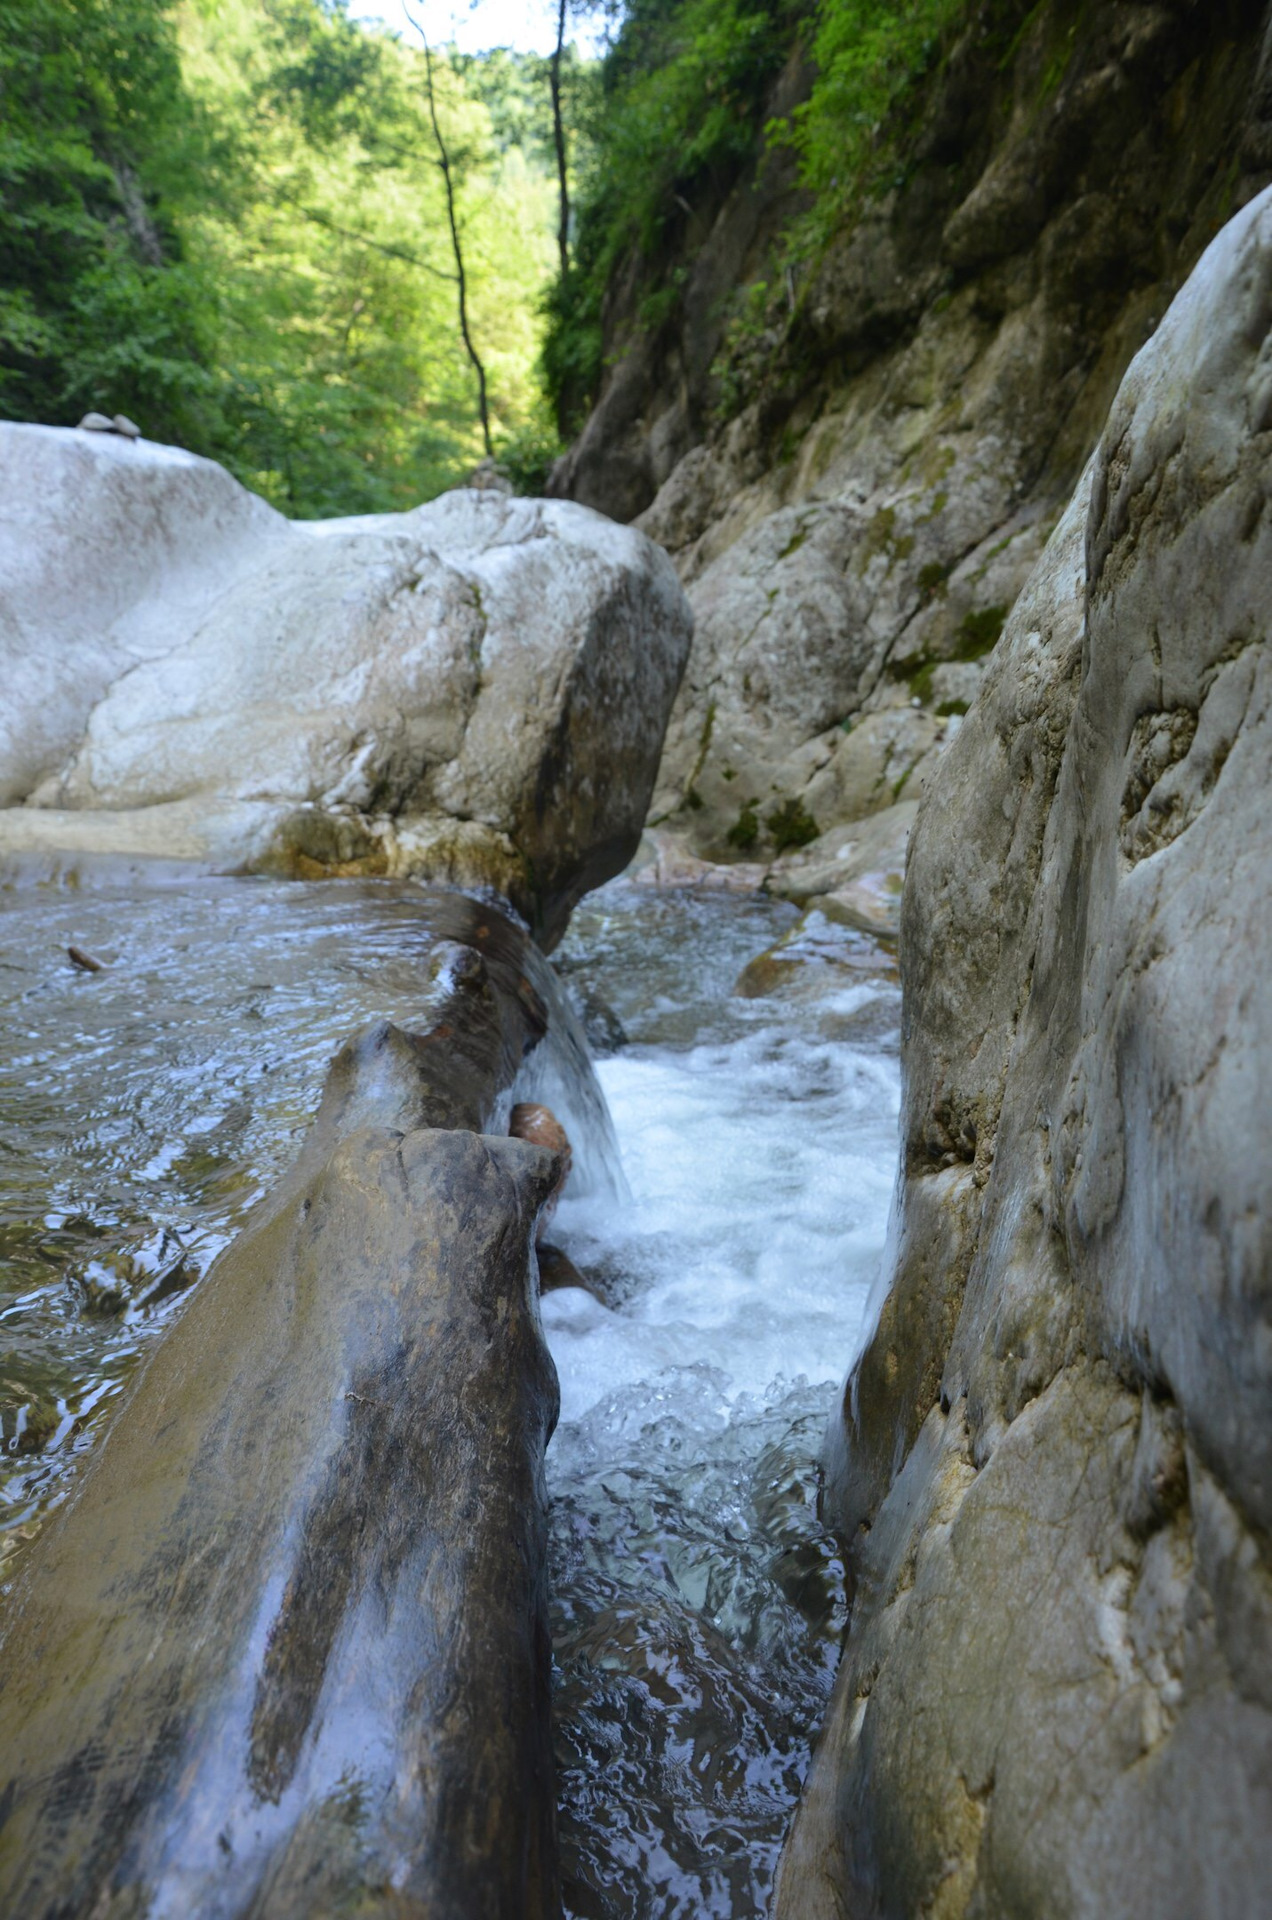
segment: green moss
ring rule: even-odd
[[[992,650],[1001,635],[1009,610],[1004,606],[998,605],[972,611],[965,615],[958,629],[956,649],[953,657],[960,661],[977,660]]]
[[[759,835],[759,822],[757,812],[758,801],[750,800],[741,808],[737,820],[726,834],[726,840],[729,845],[740,851],[748,851],[754,847]]]
[[[736,770],[726,764],[721,771],[723,780],[727,782],[731,782],[737,777]]]
[[[799,800],[794,798],[783,801],[768,814],[766,823],[779,855],[788,849],[805,846],[818,837],[819,830],[815,821]]]
[[[933,675],[938,662],[933,659],[925,659],[910,673],[906,676],[912,695],[925,703],[930,699]]]
[[[704,803],[696,788],[691,786],[686,793],[686,804],[691,811],[699,811],[703,809]]]
[[[806,529],[802,525],[794,533],[779,555],[779,560],[783,560],[799,550],[805,542],[807,537]]]
[[[937,717],[948,717],[965,715],[968,710],[968,702],[960,699],[952,699],[939,704],[935,710]]]
[[[913,767],[909,767],[893,785],[891,791],[894,804],[899,801],[913,771]]]
[[[931,562],[924,565],[919,574],[918,583],[921,594],[925,600],[931,600],[936,594],[944,592],[951,568],[938,562]]]

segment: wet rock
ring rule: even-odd
[[[767,869],[764,864],[747,861],[712,861],[692,852],[681,837],[668,831],[653,828],[646,831],[637,860],[631,872],[631,879],[640,884],[659,888],[703,887],[753,893],[761,888]]]
[[[566,1288],[580,1289],[590,1293],[604,1304],[608,1304],[599,1284],[585,1276],[561,1248],[541,1241],[537,1246],[540,1292],[546,1293]]]
[[[582,985],[574,989],[573,996],[589,1046],[596,1057],[607,1057],[623,1049],[628,1043],[627,1033],[618,1015],[608,1001],[592,988]]]
[[[863,1913],[1232,1916],[1269,1912],[1266,1849],[1272,1825],[1272,1453],[1268,1214],[1272,1009],[1265,957],[1272,932],[1272,873],[1267,818],[1272,702],[1266,611],[1272,593],[1267,346],[1272,305],[1272,195],[1261,195],[1223,231],[1124,380],[1090,469],[1016,607],[914,827],[903,912],[904,1158],[894,1215],[892,1282],[828,1436],[826,1511],[847,1544],[856,1597],[844,1662],[780,1875],[780,1920]]]
[[[896,959],[867,932],[843,923],[835,923],[819,906],[805,914],[788,934],[745,966],[731,991],[741,998],[761,998],[779,993],[818,998],[868,977],[885,979],[896,975]]]
[[[142,1372],[74,1497],[43,1529],[6,1600],[0,1649],[0,1910],[39,1919],[155,1911],[227,1916],[555,1914],[558,1910],[549,1720],[543,1452],[557,1414],[557,1383],[535,1308],[532,1245],[537,1218],[560,1176],[559,1156],[501,1133],[510,1082],[552,1017],[555,983],[524,932],[477,902],[421,892],[421,912],[440,948],[444,995],[426,1031],[372,1026],[337,1055],[296,1167],[256,1209]]]
[[[881,813],[823,835],[805,849],[776,861],[766,877],[766,891],[804,906],[814,904],[830,919],[861,931],[895,940],[898,936],[908,840],[917,811],[917,802],[903,802]]]
[[[551,1188],[544,1201],[539,1216],[536,1238],[541,1238],[554,1213],[561,1193],[568,1182],[572,1166],[572,1150],[568,1136],[551,1109],[538,1102],[520,1102],[512,1108],[509,1124],[509,1136],[528,1142],[550,1153],[555,1160],[555,1174]]]
[[[1271,148],[1264,10],[1255,4],[1084,7],[1040,0],[1001,31],[972,11],[949,20],[940,56],[916,79],[903,114],[881,123],[873,190],[849,195],[828,246],[784,284],[771,263],[787,251],[795,210],[779,197],[772,153],[692,188],[692,218],[668,229],[657,261],[611,290],[598,403],[553,483],[638,523],[676,556],[698,627],[668,731],[651,818],[674,827],[696,854],[723,859],[743,809],[800,801],[823,828],[890,803],[899,779],[930,776],[933,722],[975,698],[968,669],[988,657],[1098,438],[1119,380],[1222,221],[1266,182]],[[825,813],[822,791],[840,727],[890,710],[898,691],[919,702],[924,728],[903,732],[844,781],[844,812]],[[813,76],[795,52],[759,121],[786,119]],[[684,291],[657,330],[638,324],[642,300],[677,283]]]
[[[221,867],[317,874],[396,873],[489,887],[511,901],[550,946],[582,893],[619,871],[635,850],[650,797],[664,725],[688,649],[692,618],[668,559],[642,536],[576,506],[462,489],[409,513],[292,525],[209,461],[147,443],[126,447],[119,436],[4,424],[0,426],[0,567],[7,583],[0,638],[7,701],[0,719],[0,852],[61,850],[196,859]]]

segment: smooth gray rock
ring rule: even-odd
[[[540,1328],[533,1246],[537,1219],[559,1176],[555,1154],[505,1135],[510,1087],[526,1053],[569,1016],[530,937],[484,905],[420,890],[421,936],[437,943],[439,996],[416,1033],[380,1023],[338,1053],[296,1165],[255,1209],[141,1372],[74,1494],[30,1547],[0,1618],[0,1913],[32,1919],[308,1920],[315,1914],[403,1920],[551,1920],[559,1911],[550,1728],[544,1451],[557,1415],[557,1379]]]
[[[1272,1174],[1272,859],[1266,799],[1272,774],[1272,515],[1272,196],[1262,195],[1224,229],[1125,378],[1089,472],[1013,616],[914,827],[903,911],[904,1149],[888,1289],[830,1435],[826,1511],[848,1541],[856,1594],[843,1667],[780,1874],[779,1920],[863,1915],[1243,1920],[1272,1913],[1272,1271],[1268,1195]]]
[[[668,559],[643,536],[580,507],[463,489],[406,514],[290,524],[208,460],[110,434],[0,424],[0,852],[76,851],[200,859],[224,867],[316,873],[388,872],[491,886],[511,900],[548,945],[559,936],[578,897],[622,868],[636,848],[652,788],[664,727],[689,647],[692,617]]]

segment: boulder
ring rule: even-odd
[[[315,1914],[549,1919],[558,1912],[550,1729],[543,1455],[557,1412],[557,1378],[540,1330],[533,1245],[537,1218],[561,1174],[557,1154],[505,1134],[512,1082],[527,1051],[569,1018],[529,937],[486,906],[421,889],[421,930],[437,944],[437,999],[419,1033],[374,1025],[340,1051],[297,1164],[251,1215],[143,1369],[71,1500],[43,1527],[6,1599],[0,1638],[0,1911],[42,1919],[160,1913],[304,1920]]]
[[[780,1920],[860,1915],[1247,1917],[1272,1913],[1267,1849],[1272,1823],[1272,1253],[1268,1200],[1272,1127],[1272,858],[1266,800],[1272,769],[1272,409],[1272,196],[1260,195],[1220,233],[1123,382],[1089,471],[1008,624],[977,698],[922,804],[911,845],[903,912],[903,1150],[887,1289],[829,1435],[825,1511],[848,1542],[855,1596],[843,1667],[779,1876]]]
[[[205,459],[112,434],[1,424],[0,437],[0,663],[7,691],[0,719],[0,852],[80,851],[199,859],[224,868],[301,873],[394,872],[490,886],[510,900],[550,946],[579,896],[623,868],[639,841],[667,718],[691,640],[691,616],[669,561],[649,540],[586,509],[465,488],[405,514],[291,524]]]

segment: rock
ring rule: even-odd
[[[856,1598],[842,1668],[779,1877],[779,1920],[846,1914],[1143,1915],[1169,1920],[1271,1913],[1266,1840],[1272,1824],[1272,1326],[1268,1200],[1272,1122],[1272,861],[1266,804],[1272,769],[1272,553],[1267,348],[1272,319],[1272,195],[1262,194],[1222,231],[1123,382],[1090,468],[988,665],[982,690],[930,787],[913,833],[903,913],[903,1151],[889,1286],[828,1438],[826,1512],[849,1545]],[[1000,245],[989,208],[958,245]]]
[[[745,965],[732,990],[738,997],[750,999],[780,995],[817,1000],[846,986],[859,984],[864,976],[886,979],[896,975],[896,960],[867,931],[842,922],[836,923],[819,902],[785,936]]]
[[[598,992],[588,986],[576,986],[571,992],[589,1047],[595,1057],[604,1057],[621,1051],[628,1043],[628,1035],[616,1011]]]
[[[112,418],[99,412],[90,411],[79,421],[77,430],[82,431],[102,432],[111,433],[116,431],[115,422]]]
[[[551,1030],[557,989],[526,935],[488,908],[420,890],[422,931],[438,942],[438,998],[424,1032],[372,1026],[338,1054],[297,1165],[259,1205],[145,1366],[73,1497],[42,1529],[5,1601],[0,1662],[0,1910],[26,1916],[158,1912],[228,1916],[557,1914],[542,1456],[557,1413],[557,1384],[532,1293],[535,1220],[561,1172],[556,1154],[495,1132],[524,1053]]]
[[[111,423],[114,431],[121,436],[131,440],[138,440],[142,437],[141,430],[130,418],[121,414],[115,414]]]
[[[406,514],[292,525],[237,485],[220,467],[173,449],[29,426],[0,425],[0,567],[5,583],[0,642],[7,693],[0,731],[0,854],[53,849],[189,857],[223,867],[298,873],[409,873],[491,888],[507,897],[550,946],[582,893],[623,868],[639,841],[666,719],[690,640],[690,614],[667,558],[641,536],[575,506],[462,489]]]
[[[828,916],[870,931],[897,935],[908,842],[918,808],[917,801],[904,801],[887,809],[825,834],[805,848],[782,857],[769,869],[764,886],[769,893],[805,906],[815,901]],[[859,899],[864,921],[852,918],[854,901]]]
[[[541,1239],[554,1213],[561,1193],[569,1179],[572,1165],[572,1149],[566,1132],[550,1108],[538,1102],[521,1102],[513,1106],[509,1122],[509,1136],[527,1142],[552,1154],[556,1163],[553,1182],[540,1210],[536,1238]]]
[[[632,258],[606,298],[597,402],[552,486],[637,523],[673,552],[697,619],[696,639],[668,731],[651,814],[701,857],[730,858],[730,833],[758,822],[750,858],[774,857],[763,823],[771,812],[797,804],[823,829],[914,794],[933,768],[936,720],[973,704],[976,679],[1095,445],[1121,376],[1220,224],[1266,182],[1272,153],[1272,101],[1262,8],[1247,0],[1219,8],[1180,4],[1084,7],[1039,0],[1001,37],[971,12],[948,18],[940,52],[875,131],[869,190],[846,192],[815,263],[793,241],[800,212],[787,162],[758,136],[753,158],[700,179],[646,264]],[[782,41],[792,51],[756,126],[797,114],[815,74],[792,25]],[[890,741],[857,740],[863,766],[839,769],[838,730],[850,720],[855,734],[885,711]],[[890,712],[899,698],[923,724],[902,729]]]
[[[743,861],[711,861],[692,853],[678,835],[652,827],[644,835],[639,854],[631,872],[633,883],[662,888],[701,887],[742,892],[756,892],[762,886],[767,870],[765,864]]]

